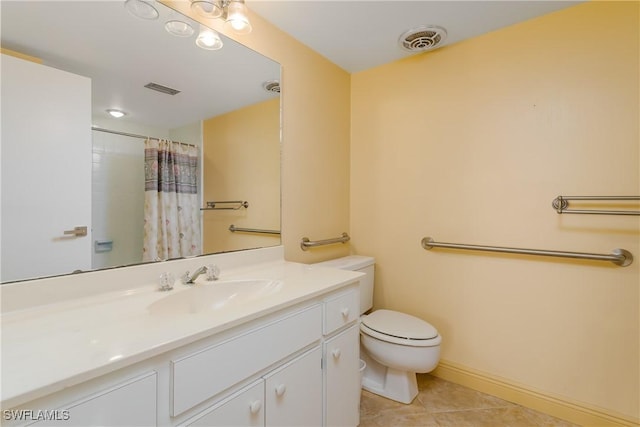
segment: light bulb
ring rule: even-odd
[[[203,49],[210,50],[217,50],[223,48],[223,43],[218,33],[211,29],[201,25],[199,34],[196,40],[196,45]]]
[[[222,5],[220,0],[192,0],[191,9],[201,16],[208,18],[218,18],[223,15],[223,10]]]
[[[110,114],[112,117],[116,118],[120,118],[126,115],[126,113],[120,110],[114,109],[107,109],[106,112]]]
[[[247,34],[251,32],[252,28],[247,15],[247,9],[243,1],[236,0],[232,0],[228,6],[227,16],[225,24],[229,28],[236,33],[241,34]]]

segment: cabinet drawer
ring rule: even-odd
[[[214,427],[220,426],[221,427],[255,427],[264,426],[265,409],[264,408],[264,380],[261,379],[227,398],[204,413],[198,415],[184,425],[191,427],[207,426]]]
[[[320,305],[315,305],[302,311],[284,317],[219,344],[171,362],[172,384],[172,415],[176,416],[211,397],[320,339],[321,333],[322,314]]]
[[[324,314],[323,333],[327,335],[347,324],[355,320],[359,317],[359,294],[357,289],[353,289],[325,301],[324,306]]]

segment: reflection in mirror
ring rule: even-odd
[[[135,17],[118,1],[1,1],[2,71],[1,283],[142,262],[145,221],[145,139],[167,139],[198,147],[197,220],[193,232],[201,236],[200,249],[207,253],[280,245],[280,106],[278,89],[267,91],[264,83],[280,79],[280,65],[221,35],[224,46],[219,50],[205,50],[196,46],[199,24],[156,2],[159,17],[153,21]],[[182,38],[171,34],[165,29],[166,22],[178,20],[195,30]],[[247,201],[246,207],[219,210],[222,201]],[[275,233],[231,232],[228,227],[273,230]],[[125,114],[117,119],[107,114],[112,108]],[[214,200],[217,209],[199,210]],[[175,95],[167,94],[162,87],[179,90]],[[161,86],[160,91],[144,87],[150,83]]]

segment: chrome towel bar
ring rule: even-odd
[[[259,229],[251,228],[247,228],[237,227],[233,224],[228,227],[229,231],[234,232],[244,232],[253,233],[270,234],[279,235],[282,233],[278,230]]]
[[[636,216],[640,215],[640,211],[634,210],[608,210],[586,209],[569,209],[569,201],[573,200],[578,201],[636,201],[640,200],[640,196],[559,196],[553,200],[552,205],[558,214],[568,213],[573,214],[588,214],[611,215],[632,215]]]
[[[350,236],[344,231],[341,236],[342,237],[337,238],[322,240],[314,241],[310,241],[308,237],[303,237],[301,243],[301,248],[304,252],[309,248],[338,243],[345,243],[350,240]]]
[[[202,208],[199,210],[238,210],[242,208],[248,208],[250,204],[246,201],[238,201],[206,201],[207,208]],[[238,206],[224,206],[218,207],[217,204],[221,204],[225,205],[230,204],[234,204]]]
[[[633,261],[633,255],[628,251],[624,249],[614,249],[611,254],[599,254],[576,252],[572,252],[530,249],[474,245],[435,242],[432,237],[426,237],[422,239],[422,247],[428,250],[435,247],[444,248],[496,252],[542,256],[570,258],[605,261],[609,261],[619,266],[625,267],[631,265]]]

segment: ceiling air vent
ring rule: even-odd
[[[263,83],[263,89],[269,92],[280,93],[280,85],[279,81],[275,80],[270,80],[272,81],[267,81]]]
[[[446,30],[444,28],[436,26],[424,26],[409,30],[400,36],[399,43],[404,50],[412,52],[421,52],[431,50],[439,47],[446,38],[447,34]]]
[[[175,95],[181,92],[180,91],[172,88],[171,88],[155,83],[148,83],[143,87],[163,93],[171,95]]]

